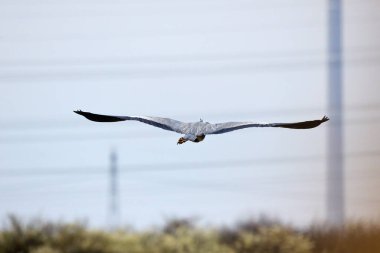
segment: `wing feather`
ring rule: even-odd
[[[276,127],[294,129],[307,129],[314,128],[325,122],[329,120],[329,118],[325,116],[322,119],[318,120],[307,121],[290,123],[264,123],[242,122],[230,122],[214,124],[210,124],[207,128],[205,132],[205,134],[220,134],[237,130],[246,128],[255,127]]]
[[[92,121],[99,122],[116,122],[120,121],[133,120],[137,121],[157,127],[163,129],[180,133],[183,133],[183,129],[186,127],[187,123],[186,123],[168,118],[153,117],[145,116],[120,116],[106,115],[96,114],[88,112],[84,112],[80,110],[73,112],[83,116],[88,119]]]

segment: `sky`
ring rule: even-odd
[[[204,142],[176,145],[179,135],[136,122],[102,124],[88,121],[72,112],[78,109],[98,113],[120,115],[144,115],[168,117],[187,122],[202,120],[211,122],[242,121],[286,122],[319,118],[328,113],[327,108],[327,24],[328,2],[320,0],[227,0],[183,1],[168,0],[92,1],[0,0],[0,222],[5,222],[7,215],[13,213],[23,218],[42,217],[54,220],[87,220],[91,226],[106,227],[110,224],[109,168],[111,151],[116,151],[119,173],[119,224],[142,228],[163,222],[167,217],[196,217],[206,224],[227,224],[264,214],[297,225],[303,225],[326,219],[327,124],[309,131],[294,131],[286,129],[247,129],[222,135],[207,136]],[[380,71],[379,1],[345,0],[343,4],[343,56],[344,138],[346,214],[348,219],[379,220],[380,198],[377,193],[380,182],[379,112],[380,108]]]

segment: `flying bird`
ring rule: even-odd
[[[186,123],[168,118],[141,116],[116,116],[96,114],[79,110],[74,112],[92,121],[99,122],[114,122],[130,120],[140,121],[140,122],[167,130],[176,132],[184,135],[178,140],[177,145],[190,141],[197,143],[203,141],[207,135],[214,134],[220,134],[251,127],[272,127],[294,129],[307,129],[314,128],[329,120],[329,118],[325,116],[321,119],[317,120],[288,123],[265,123],[243,122],[232,122],[218,123],[214,124],[201,120],[197,122]]]

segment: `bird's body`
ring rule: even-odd
[[[200,121],[196,122],[187,123],[167,118],[143,116],[116,116],[95,114],[88,112],[79,111],[74,111],[74,112],[83,116],[92,121],[101,122],[113,122],[130,120],[134,120],[167,130],[176,132],[185,135],[178,140],[177,144],[182,144],[187,141],[200,142],[204,140],[206,135],[213,134],[220,134],[241,129],[252,127],[275,127],[295,129],[308,129],[316,127],[329,120],[326,116],[319,120],[306,121],[291,123],[265,123],[243,122],[229,122],[212,124],[212,123]]]

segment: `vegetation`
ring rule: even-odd
[[[275,221],[264,219],[239,223],[234,228],[207,229],[196,226],[189,220],[169,220],[164,227],[147,231],[133,231],[129,230],[105,231],[90,229],[83,224],[77,223],[70,224],[45,222],[40,220],[34,220],[28,223],[23,223],[12,215],[0,233],[0,253],[125,253],[242,253],[321,253],[380,252],[380,226],[357,223],[348,225],[340,229],[323,226],[313,226],[303,232]]]

